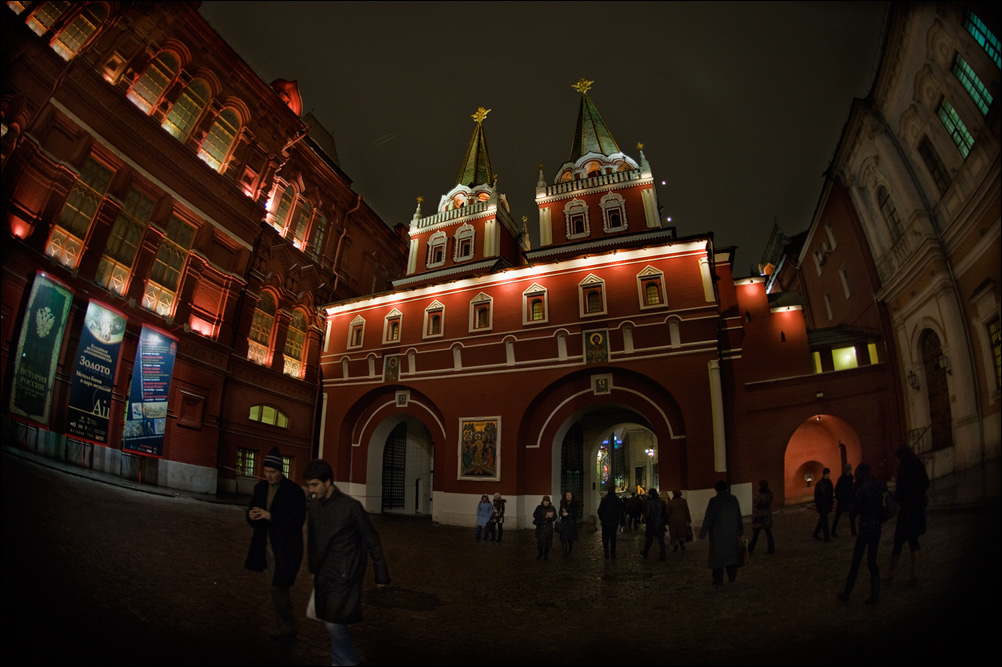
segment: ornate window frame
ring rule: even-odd
[[[348,336],[346,348],[351,349],[361,348],[364,341],[364,334],[366,321],[360,314],[353,319],[349,325]]]
[[[470,301],[469,320],[469,331],[470,333],[491,331],[493,326],[493,298],[485,293],[481,292]]]
[[[522,293],[523,306],[522,307],[523,325],[543,324],[548,322],[548,290],[544,287],[536,283],[534,283]],[[534,308],[539,305],[538,317],[537,312]]]
[[[565,218],[565,230],[567,239],[574,239],[585,238],[590,235],[590,229],[589,208],[586,202],[581,199],[575,198],[565,205],[563,211]]]
[[[445,308],[443,304],[436,299],[424,310],[424,317],[423,338],[427,339],[432,338],[441,338],[444,334],[444,314]]]
[[[394,308],[384,317],[383,344],[395,344],[400,342],[402,331],[402,313],[398,309]]]
[[[601,200],[600,204],[603,220],[603,230],[607,233],[624,231],[628,228],[625,201],[621,195],[615,192],[606,194]],[[619,223],[614,225],[616,217],[618,217]]]
[[[664,280],[664,273],[661,271],[651,266],[647,266],[642,271],[637,274],[637,281],[639,305],[641,310],[645,310],[659,308],[663,308],[667,306],[667,297]],[[652,294],[656,294],[658,300],[652,303],[650,298]]]
[[[475,255],[476,230],[471,224],[464,224],[459,228],[454,236],[454,252],[453,261],[457,263],[473,259]]]
[[[427,249],[426,268],[434,268],[444,265],[446,257],[446,249],[448,238],[444,231],[437,231],[430,236]]]
[[[594,274],[590,274],[578,283],[579,299],[579,312],[581,317],[593,317],[607,314],[606,282]]]

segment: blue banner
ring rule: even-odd
[[[143,325],[136,354],[126,411],[123,438],[123,449],[158,457],[162,456],[167,414],[169,392],[178,339],[164,331]]]
[[[10,399],[10,413],[45,426],[49,424],[51,402],[56,368],[68,314],[72,301],[72,290],[43,272],[37,272],[26,307],[14,363],[12,387]]]
[[[77,352],[73,379],[71,384],[67,418],[67,434],[100,444],[107,444],[112,393],[127,319],[123,314],[95,300],[91,300],[88,304]]]

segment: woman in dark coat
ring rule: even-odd
[[[667,525],[667,508],[665,503],[659,496],[656,488],[649,491],[645,512],[645,544],[642,551],[642,557],[646,559],[653,541],[657,540],[659,547],[659,559],[663,561],[666,556],[665,532]]]
[[[765,530],[768,548],[767,553],[774,554],[774,540],[772,532],[772,519],[771,506],[774,496],[769,487],[767,480],[760,480],[759,485],[759,490],[753,505],[754,512],[752,522],[753,536],[748,546],[748,552],[753,553],[760,531]]]
[[[554,523],[557,518],[557,510],[551,503],[549,496],[543,496],[541,503],[535,510],[533,514],[533,523],[536,527],[535,532],[538,553],[537,559],[548,560],[548,556],[552,543],[554,528]]]
[[[735,580],[740,559],[739,541],[743,533],[743,522],[738,500],[729,492],[727,483],[721,480],[714,485],[717,495],[709,500],[700,531],[700,539],[704,539],[708,536],[710,540],[709,557],[709,566],[712,571],[712,581],[714,585],[722,585],[725,568],[730,582]]]
[[[571,491],[566,491],[560,503],[560,537],[563,557],[569,556],[573,549],[573,544],[577,537],[577,526],[582,514],[580,502],[576,499]]]
[[[885,582],[891,583],[904,543],[908,541],[911,555],[911,573],[906,585],[913,586],[918,582],[919,543],[918,538],[926,533],[926,493],[929,486],[929,480],[923,463],[909,447],[903,445],[897,452],[900,463],[897,479],[895,495],[899,507],[890,564]]]

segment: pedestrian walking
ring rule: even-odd
[[[495,535],[497,543],[502,541],[505,506],[506,501],[500,493],[495,493],[493,497],[491,517],[487,527],[487,531],[490,541],[495,541]]]
[[[625,510],[623,502],[616,493],[614,485],[610,484],[608,492],[600,502],[597,512],[601,525],[601,537],[605,559],[616,559],[617,535]]]
[[[825,542],[830,542],[829,517],[834,505],[834,490],[833,485],[830,479],[830,468],[824,468],[822,477],[815,486],[814,499],[816,508],[819,518],[812,537],[816,540],[822,539],[821,535],[823,532],[823,538]]]
[[[557,510],[551,503],[550,496],[542,496],[541,504],[535,510],[533,514],[533,523],[535,527],[535,537],[537,545],[537,559],[548,560],[548,555],[551,548],[554,531],[554,525],[557,518]]]
[[[645,544],[641,555],[646,559],[653,541],[657,541],[659,545],[659,560],[663,561],[666,557],[665,533],[667,529],[667,509],[664,501],[660,498],[656,488],[651,488],[648,494],[645,516]]]
[[[758,493],[753,505],[754,512],[752,522],[753,535],[748,547],[748,552],[753,553],[761,530],[765,531],[767,542],[767,554],[774,554],[775,548],[772,530],[772,517],[771,506],[775,494],[769,489],[768,480],[760,480]]]
[[[581,503],[576,499],[571,491],[566,491],[560,503],[559,518],[560,523],[559,531],[563,557],[568,557],[572,553],[574,543],[577,539],[578,525],[582,515]]]
[[[272,639],[284,644],[291,642],[296,636],[298,627],[291,600],[291,590],[303,561],[303,526],[306,515],[306,498],[304,490],[285,476],[283,470],[283,459],[278,447],[273,447],[263,461],[262,468],[265,479],[255,485],[250,506],[246,513],[246,520],[254,530],[245,564],[246,569],[258,572],[271,568],[270,594],[275,612],[277,633]]]
[[[477,506],[476,513],[476,533],[475,537],[476,541],[481,541],[483,534],[487,525],[490,521],[493,508],[492,504],[487,494],[483,494]]]
[[[890,563],[885,581],[891,583],[905,541],[909,544],[911,560],[911,573],[906,585],[913,586],[918,583],[919,553],[920,547],[918,538],[926,533],[926,509],[929,480],[923,463],[910,447],[902,446],[896,453],[900,461],[895,490],[895,497],[899,506]]]
[[[866,600],[866,604],[876,604],[879,600],[880,579],[877,552],[881,536],[882,512],[882,502],[885,485],[873,477],[869,464],[861,461],[856,470],[856,488],[850,502],[851,510],[857,515],[858,521],[857,537],[849,571],[843,591],[837,595],[838,599],[844,602],[848,601],[860,567],[864,551],[867,555],[867,564],[870,575],[870,597]]]
[[[313,576],[313,591],[316,616],[323,621],[331,639],[331,653],[334,665],[358,665],[359,659],[347,626],[362,621],[362,585],[368,558],[372,559],[375,581],[378,587],[384,587],[390,583],[390,577],[378,534],[370,521],[367,513],[358,501],[341,492],[333,483],[333,471],[326,461],[317,459],[309,463],[304,473],[308,489],[313,499],[308,502],[308,528],[307,533],[309,570]]]
[[[832,538],[837,538],[837,529],[841,516],[847,513],[849,517],[850,528],[852,536],[856,536],[856,516],[849,509],[849,507],[854,489],[854,478],[852,474],[852,466],[846,462],[843,467],[843,471],[836,483],[834,489],[834,494],[836,503],[835,514],[831,528],[831,534]]]
[[[692,540],[691,515],[688,504],[680,490],[673,490],[672,498],[667,504],[670,541],[672,545],[672,552],[681,550],[684,554],[686,542]]]
[[[712,583],[716,586],[723,584],[723,574],[726,569],[730,583],[735,581],[740,558],[740,540],[743,535],[743,522],[739,502],[729,491],[727,483],[722,480],[715,484],[716,495],[708,502],[700,532],[700,540],[709,537],[709,555],[708,564],[712,571]]]

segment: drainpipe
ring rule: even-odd
[[[342,220],[342,231],[339,237],[334,258],[332,265],[332,269],[334,273],[334,282],[332,290],[332,298],[336,298],[336,293],[339,283],[339,273],[337,269],[340,257],[343,241],[347,233],[347,222],[349,216],[360,208],[362,200],[362,195],[358,193],[355,207],[345,213]]]

